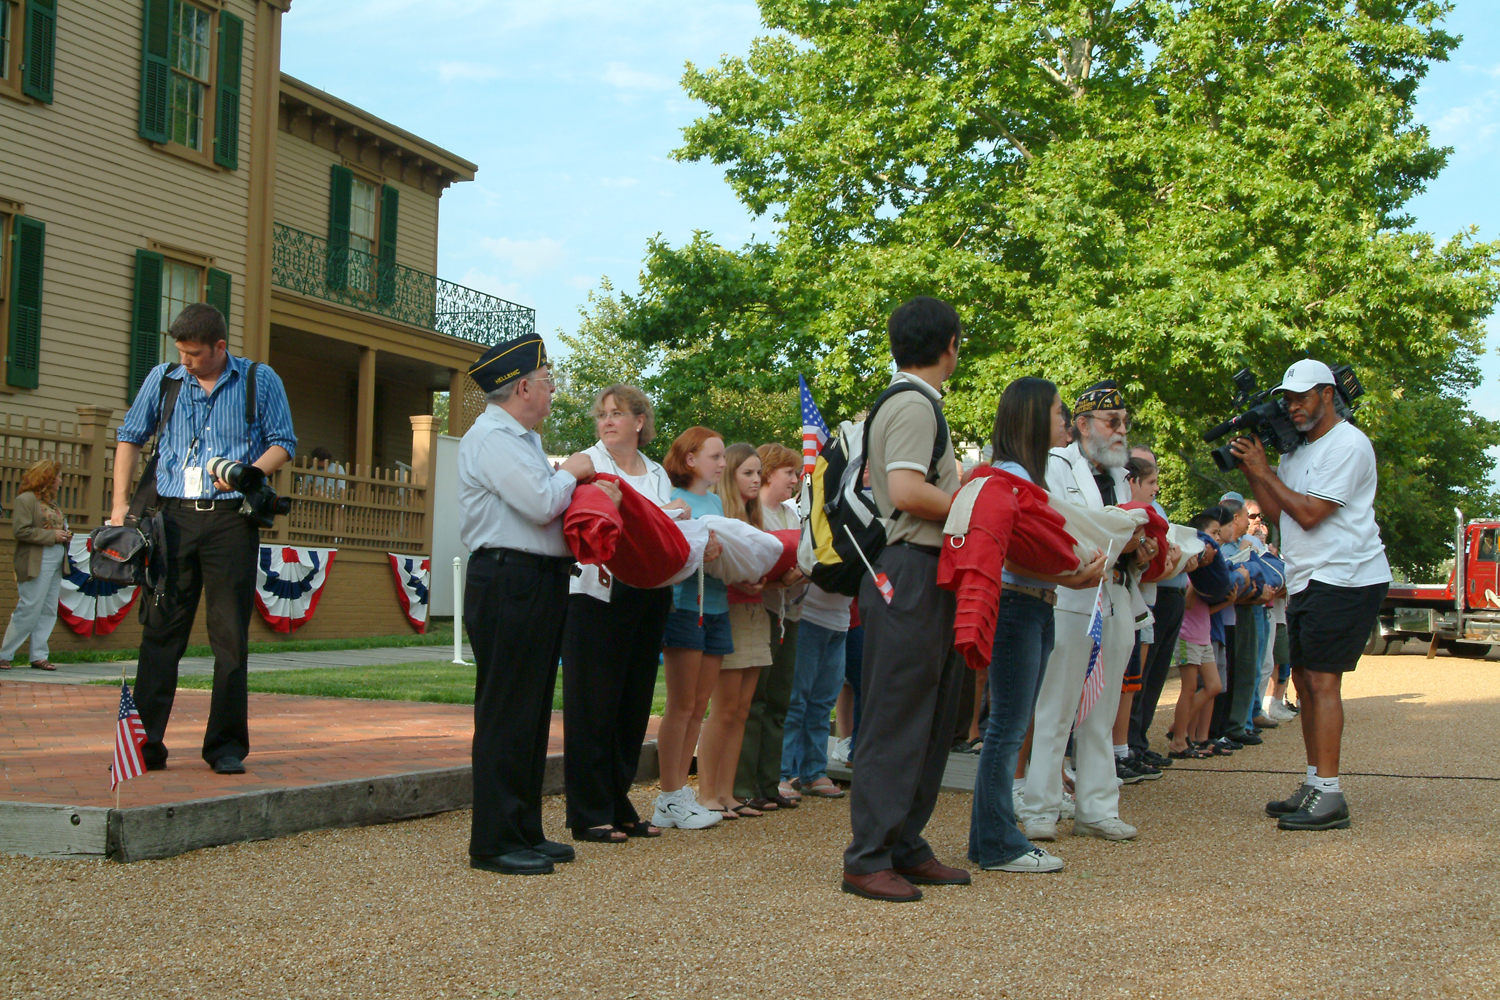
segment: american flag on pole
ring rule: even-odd
[[[1096,591],[1096,598],[1088,629],[1091,642],[1089,658],[1076,716],[1075,729],[1085,721],[1102,694],[1104,678],[1102,655],[1103,585],[1102,579]]]
[[[119,783],[144,773],[146,766],[141,749],[148,738],[129,688],[122,678],[121,696],[116,731],[114,758],[111,770],[111,789],[117,787]]]
[[[821,449],[830,437],[830,432],[814,401],[804,377],[799,375],[800,396],[803,427],[802,433],[804,464],[804,476],[810,476],[814,468],[817,457]]]

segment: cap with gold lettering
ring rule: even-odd
[[[550,363],[540,334],[531,333],[496,345],[488,349],[468,370],[468,374],[486,394],[522,377]]]

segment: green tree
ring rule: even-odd
[[[689,66],[683,84],[710,112],[687,128],[679,158],[720,163],[740,200],[776,223],[776,239],[731,251],[701,233],[685,246],[649,245],[639,296],[620,296],[622,337],[665,350],[662,372],[677,380],[775,391],[800,369],[816,377],[822,404],[835,415],[862,408],[887,375],[883,317],[910,294],[939,294],[959,306],[968,334],[949,404],[955,433],[973,443],[984,440],[1000,389],[1017,375],[1045,374],[1069,394],[1101,376],[1118,378],[1132,399],[1140,432],[1165,458],[1174,501],[1190,506],[1244,482],[1214,470],[1199,432],[1230,413],[1232,372],[1247,365],[1269,377],[1303,354],[1355,365],[1369,393],[1360,418],[1382,457],[1380,515],[1394,563],[1420,573],[1439,559],[1452,505],[1490,509],[1488,446],[1500,443],[1498,428],[1467,408],[1484,321],[1499,296],[1500,246],[1462,234],[1442,244],[1415,229],[1403,206],[1439,173],[1447,157],[1412,116],[1419,80],[1459,42],[1439,25],[1450,4],[1428,0],[1136,0],[1133,4],[1063,0],[1000,4],[975,0],[760,0],[768,35],[712,70]]]

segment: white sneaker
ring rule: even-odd
[[[1074,819],[1076,812],[1076,806],[1074,794],[1064,791],[1059,814],[1059,819]]]
[[[1297,718],[1297,714],[1289,710],[1281,702],[1275,702],[1270,707],[1268,715],[1272,720],[1281,723],[1285,723]]]
[[[1024,872],[1037,873],[1059,871],[1065,866],[1063,860],[1039,848],[1034,848],[1024,854],[1005,863],[983,867],[987,871]]]
[[[1027,839],[1034,842],[1039,841],[1055,841],[1057,837],[1057,825],[1055,821],[1047,819],[1033,819],[1025,822],[1024,831]]]
[[[1024,804],[1024,786],[1012,789],[1013,816],[1020,817],[1022,813]]]
[[[846,767],[852,766],[852,759],[850,745],[852,741],[848,738],[843,738],[838,740],[830,751],[828,760],[831,765]]]
[[[1137,829],[1116,817],[1109,817],[1099,821],[1091,822],[1075,820],[1072,830],[1074,836],[1086,836],[1115,841],[1134,839],[1138,834]]]
[[[707,810],[698,803],[692,789],[686,786],[671,793],[663,793],[657,797],[651,824],[661,828],[677,828],[690,830],[703,829],[719,823],[723,818],[719,813]]]

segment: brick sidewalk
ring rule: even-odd
[[[121,807],[151,805],[469,765],[472,731],[472,706],[259,694],[248,696],[252,747],[245,776],[215,776],[198,755],[209,706],[209,691],[179,690],[166,740],[172,754],[167,771],[149,772],[122,785]],[[56,684],[0,683],[0,801],[113,807],[108,770],[112,758],[118,687]],[[553,713],[549,755],[562,751],[561,713]],[[653,718],[649,738],[654,738],[657,720]]]

